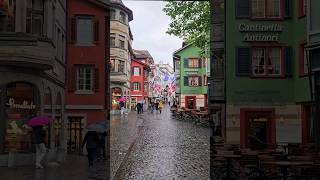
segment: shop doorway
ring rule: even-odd
[[[83,122],[82,124],[83,117],[69,117],[68,120],[67,130],[68,134],[67,147],[68,145],[68,153],[78,153],[82,151],[81,146],[82,140]]]
[[[131,110],[135,110],[137,101],[137,98],[131,98]]]
[[[275,128],[274,111],[272,110],[251,110],[245,111],[247,110],[241,110],[241,126],[240,128],[241,144],[248,148],[255,150],[260,150],[265,149],[275,144]]]
[[[186,96],[186,102],[185,107],[189,109],[196,109],[196,96]]]

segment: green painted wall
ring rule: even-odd
[[[200,56],[200,48],[193,46],[195,45],[191,45],[183,49],[175,54],[175,55],[179,55],[181,57],[180,60],[180,89],[181,95],[188,94],[196,94],[194,95],[201,94],[207,94],[207,86],[204,86],[203,84],[203,76],[206,75],[206,68],[200,67],[202,68],[198,68],[198,72],[197,74],[202,77],[201,79],[202,81],[202,86],[200,87],[194,87],[184,86],[184,76],[187,76],[185,71],[184,64],[184,58],[199,58]]]
[[[267,21],[265,20],[255,21],[248,19],[236,19],[235,12],[235,1],[227,1],[226,4],[226,50],[226,97],[228,102],[268,102],[272,103],[308,101],[309,99],[309,86],[307,78],[300,78],[298,74],[298,64],[299,42],[306,39],[306,27],[305,23],[307,18],[297,19],[297,2],[294,0],[292,6],[292,14],[291,18],[284,21]],[[292,58],[292,77],[280,78],[261,78],[239,77],[236,76],[236,48],[240,46],[250,46],[251,43],[245,42],[243,40],[245,33],[239,32],[238,27],[242,22],[249,25],[258,24],[281,24],[283,28],[282,32],[280,32],[280,39],[278,43],[282,44],[286,46],[291,46],[293,51]],[[267,45],[269,42],[262,42]]]

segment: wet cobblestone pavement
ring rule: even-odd
[[[132,132],[130,141],[131,141],[133,145],[126,155],[114,178],[118,180],[131,179],[166,180],[170,179],[205,180],[209,179],[209,170],[210,166],[209,153],[210,146],[209,141],[209,128],[200,124],[195,124],[189,121],[181,121],[172,118],[168,107],[166,107],[162,114],[156,113],[151,114],[145,112],[144,114],[138,115],[134,113],[129,114],[128,122],[132,121],[135,127],[130,130],[137,132]],[[138,125],[142,128],[137,128]],[[113,128],[111,124],[111,130]]]
[[[89,168],[86,156],[74,155],[68,155],[66,161],[60,164],[54,163],[56,164],[51,164],[47,166],[43,169],[37,169],[33,166],[13,167],[10,168],[6,167],[0,167],[0,179],[3,180],[104,180],[108,179],[107,176],[107,161],[100,161],[96,162],[92,168]]]

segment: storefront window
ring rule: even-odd
[[[117,110],[119,110],[119,104],[118,106],[119,101],[118,103],[120,97],[122,96],[122,92],[121,88],[115,87],[116,88],[112,88],[112,109]]]
[[[4,151],[7,152],[15,151],[16,152],[29,152],[33,151],[32,128],[27,125],[27,123],[32,117],[36,115],[38,107],[37,99],[38,93],[33,85],[25,83],[9,83],[6,88],[6,103],[5,107],[6,115],[6,130],[4,147]]]
[[[0,32],[14,32],[15,30],[15,15],[16,1],[14,0],[0,0]]]

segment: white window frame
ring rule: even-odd
[[[140,91],[139,88],[139,82],[133,82],[133,91]]]
[[[93,91],[94,81],[93,83],[94,70],[93,66],[78,66],[76,69],[76,90],[77,92],[86,93],[86,92],[88,93],[92,93]],[[83,76],[83,82],[84,82],[83,84],[84,88],[82,89],[80,89],[80,83],[79,85],[80,78],[80,74],[79,74],[80,69],[86,69],[86,70],[90,69],[90,89],[86,89],[86,84],[87,86],[86,82],[87,78],[85,74]]]
[[[133,76],[140,76],[140,68],[138,66],[134,66],[133,69]],[[138,74],[136,74],[136,68],[138,71],[137,70]]]

